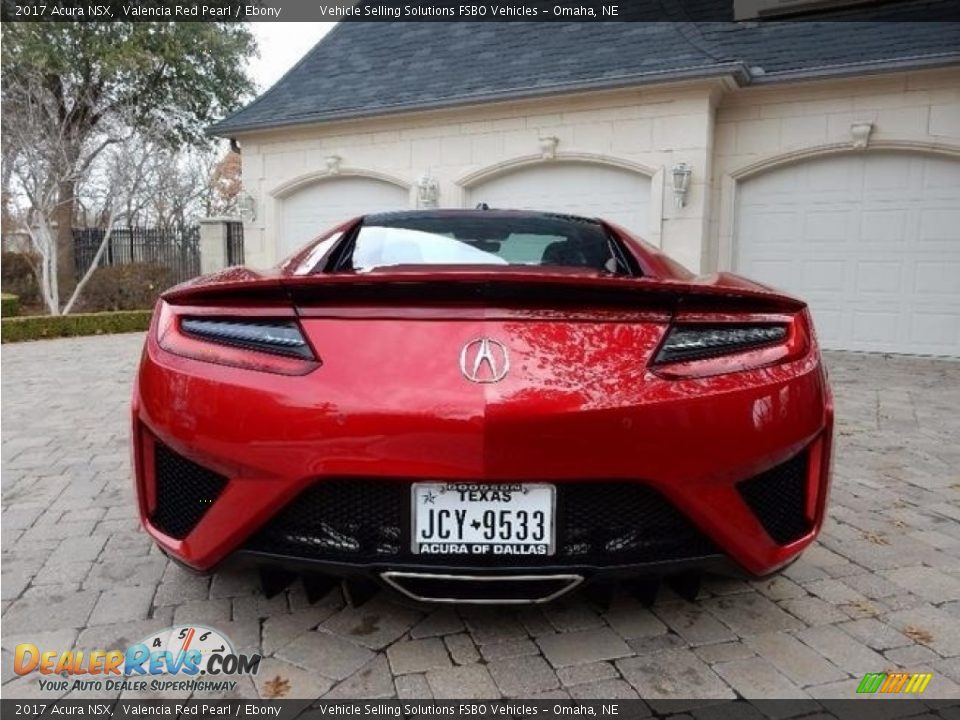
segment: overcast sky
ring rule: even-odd
[[[250,72],[260,92],[270,87],[331,29],[336,23],[255,22],[250,25],[259,45],[260,57],[252,60],[250,66]]]

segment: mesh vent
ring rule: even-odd
[[[739,492],[771,538],[781,546],[796,540],[809,532],[811,527],[805,515],[808,454],[804,451],[789,460],[738,484]]]
[[[227,482],[226,478],[183,457],[157,441],[154,446],[156,497],[156,507],[150,520],[155,527],[171,537],[181,539],[190,533],[219,496]]]
[[[419,564],[490,566],[503,565],[504,556],[414,555],[409,548],[410,518],[410,482],[357,479],[326,479],[303,492],[262,528],[246,545],[247,549],[304,559],[361,561],[400,560]],[[554,560],[585,565],[610,565],[666,561],[717,554],[719,550],[659,493],[636,482],[557,483],[557,551]],[[510,565],[544,565],[543,556],[510,556]]]
[[[713,554],[719,551],[686,517],[655,490],[637,483],[609,482],[593,482],[563,486],[563,503],[561,509],[563,540],[560,555],[594,564],[606,564],[667,561]]]
[[[247,545],[251,549],[297,557],[366,560],[396,556],[401,553],[405,514],[409,512],[409,485],[397,482],[333,479],[320,482],[304,491],[267,524]]]

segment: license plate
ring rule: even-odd
[[[555,486],[548,484],[415,483],[412,487],[412,552],[418,554],[501,555],[505,556],[552,555],[554,551],[555,527]]]

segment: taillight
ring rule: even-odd
[[[777,321],[741,323],[728,321],[712,322],[701,316],[695,321],[684,321],[682,317],[669,330],[657,351],[651,364],[651,370],[661,376],[671,378],[704,377],[758,368],[793,360],[805,355],[809,347],[809,335],[805,312],[789,317]]]
[[[174,354],[202,361],[260,371],[288,375],[305,375],[320,366],[319,360],[303,334],[296,320],[285,318],[250,318],[182,315],[168,303],[162,303],[157,325],[157,340],[161,348]]]
[[[782,341],[787,336],[787,329],[785,325],[726,327],[685,327],[681,325],[672,327],[660,348],[655,361],[665,363],[705,358],[729,353]]]
[[[185,317],[181,319],[180,329],[186,335],[234,346],[260,351],[295,357],[313,359],[313,353],[299,329],[297,323],[293,321],[264,322],[256,321],[242,321]]]

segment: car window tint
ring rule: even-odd
[[[368,218],[358,232],[346,262],[340,264],[341,269],[363,272],[378,268],[408,265],[502,265],[553,266],[590,269],[600,272],[609,272],[616,267],[610,238],[599,224],[591,221],[548,216],[526,217],[426,216],[376,217]]]

